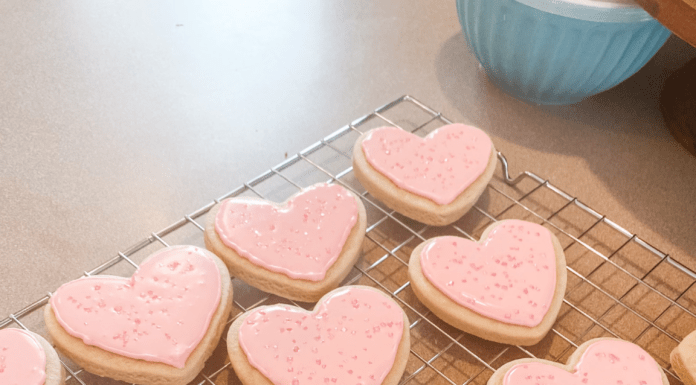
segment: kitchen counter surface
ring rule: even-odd
[[[575,105],[563,107],[534,106],[514,99],[490,84],[466,43],[457,20],[454,1],[258,2],[155,3],[134,1],[104,2],[77,0],[50,2],[0,1],[0,165],[0,196],[4,205],[0,213],[0,320],[154,232],[163,228],[353,120],[402,95],[411,94],[455,121],[474,124],[490,133],[497,148],[507,156],[514,174],[526,170],[534,171],[685,264],[696,268],[696,159],[680,147],[666,129],[658,108],[658,95],[666,77],[696,55],[696,50],[674,36],[639,73],[615,88]]]

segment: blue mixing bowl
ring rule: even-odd
[[[492,82],[515,97],[538,104],[571,104],[615,86],[635,73],[647,63],[664,43],[671,33],[643,10],[627,0],[457,0],[457,12],[467,41]]]

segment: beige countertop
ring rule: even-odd
[[[542,107],[519,102],[490,84],[462,36],[453,1],[299,2],[168,3],[67,1],[45,2],[8,0],[0,3],[0,174],[0,261],[0,320],[140,240],[243,183],[324,136],[403,94],[413,95],[455,121],[474,124],[491,133],[495,146],[506,155],[514,172],[533,170],[682,262],[695,267],[696,161],[668,133],[658,109],[658,96],[665,77],[696,55],[696,50],[673,36],[640,72],[616,88],[569,107]]]

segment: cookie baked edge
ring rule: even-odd
[[[66,375],[57,353],[51,344],[44,338],[40,335],[30,331],[26,330],[41,346],[45,354],[46,362],[45,374],[46,376],[44,384],[47,385],[63,385],[65,382]]]
[[[565,293],[567,281],[566,261],[562,246],[554,234],[549,230],[553,244],[556,260],[556,285],[553,298],[548,310],[541,322],[534,327],[510,324],[484,316],[457,303],[432,284],[422,272],[420,256],[424,247],[439,237],[430,239],[417,246],[411,253],[408,271],[412,289],[420,301],[437,316],[447,323],[461,330],[487,340],[507,344],[513,344],[526,346],[533,345],[543,339],[553,326],[560,310]],[[503,219],[488,226],[477,243],[487,239],[490,232],[507,221]]]
[[[696,331],[695,331],[686,336],[678,346],[674,348],[670,355],[670,362],[675,371],[684,384],[689,385],[696,385],[696,381],[695,377],[696,373]]]

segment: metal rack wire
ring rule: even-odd
[[[353,176],[350,156],[353,144],[361,133],[382,125],[397,126],[423,136],[451,120],[410,96],[404,96],[338,130],[259,176],[213,201],[111,258],[84,275],[100,274],[115,269],[124,275],[138,267],[136,260],[147,254],[151,245],[175,243],[181,239],[198,239],[202,245],[203,217],[221,199],[250,194],[279,202],[306,186],[322,181],[340,184],[362,197],[368,212],[368,225],[362,258],[343,284],[363,284],[377,287],[392,295],[409,316],[412,339],[411,354],[400,384],[484,384],[495,369],[515,358],[535,357],[564,362],[583,341],[600,336],[612,336],[632,341],[642,346],[663,366],[671,383],[682,384],[669,365],[669,353],[696,325],[696,288],[696,273],[541,177],[527,171],[513,179],[509,176],[507,158],[498,153],[502,166],[473,210],[452,225],[440,228],[423,225],[389,210],[364,190]],[[556,234],[564,247],[568,266],[568,285],[562,309],[552,331],[542,342],[530,348],[490,343],[454,329],[431,314],[417,299],[410,288],[407,272],[409,253],[421,242],[435,235],[450,234],[476,240],[490,223],[507,218],[518,218],[540,223]],[[227,358],[224,338],[194,384],[223,384],[238,383]],[[235,308],[228,325],[243,312],[258,306],[281,302],[295,303],[257,290],[234,278]],[[51,293],[0,321],[0,329],[8,327],[26,328],[24,318],[40,313]],[[120,382],[99,378],[84,371],[66,358],[60,357],[68,373],[67,384],[114,384]],[[312,308],[312,304],[294,303],[305,308]],[[192,229],[195,234],[186,236],[180,234]]]

